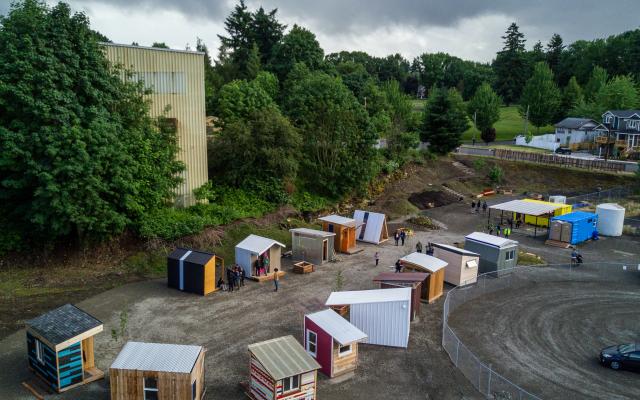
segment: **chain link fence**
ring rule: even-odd
[[[599,204],[627,198],[635,193],[639,189],[636,187],[630,186],[618,187],[601,191],[566,198],[566,203],[571,205],[590,204]]]
[[[476,283],[472,285],[456,287],[448,292],[444,304],[442,345],[454,364],[474,386],[481,393],[488,399],[505,400],[518,400],[541,399],[492,369],[491,364],[480,359],[456,334],[448,324],[448,318],[459,306],[485,295],[509,288],[514,289],[528,285],[532,282],[565,282],[569,280],[577,282],[591,282],[618,281],[622,279],[627,279],[630,273],[640,273],[640,266],[637,262],[628,264],[614,263],[580,264],[575,266],[569,264],[540,266],[518,267],[502,271],[498,277],[495,273],[480,274]]]

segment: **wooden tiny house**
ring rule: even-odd
[[[127,342],[110,368],[110,380],[111,400],[203,400],[206,391],[204,377],[204,362],[205,350],[200,346],[133,342]]]
[[[445,269],[444,281],[453,285],[460,286],[476,283],[477,279],[479,262],[479,254],[453,246],[444,244],[433,243],[434,253],[434,257],[438,258],[448,263]]]
[[[276,268],[280,270],[278,275],[283,275],[283,271],[281,271],[281,259],[282,249],[287,246],[275,240],[251,234],[235,246],[235,262],[244,270],[245,274],[248,278],[263,278],[257,280],[269,280],[273,278],[273,272]]]
[[[31,320],[27,321],[26,326],[28,361],[30,369],[47,383],[51,389],[57,392],[63,392],[77,386],[98,380],[104,377],[104,373],[95,367],[94,342],[94,336],[103,330],[102,322],[71,304],[67,304]]]
[[[259,400],[302,400],[316,400],[317,378],[317,371],[321,367],[292,336],[285,336],[254,344],[248,346],[250,357],[250,372],[249,393],[252,399]]]
[[[167,270],[168,286],[183,291],[202,295],[206,295],[217,290],[216,285],[217,281],[224,274],[224,260],[214,254],[205,252],[181,248],[178,248],[169,255],[167,261]]]
[[[437,258],[418,252],[414,252],[400,259],[404,271],[411,272],[425,272],[429,274],[422,293],[422,299],[428,303],[432,303],[443,295],[444,287],[444,281],[445,269],[447,262]]]
[[[367,340],[367,335],[331,309],[306,315],[304,321],[304,344],[307,351],[321,366],[321,372],[332,378],[355,371],[358,363],[358,342]]]
[[[420,272],[409,272],[401,273],[385,272],[374,277],[373,281],[379,283],[381,289],[386,289],[402,287],[408,287],[412,289],[411,314],[411,321],[414,320],[420,309],[421,300],[423,293],[423,287],[425,293],[428,282],[429,274]]]
[[[356,252],[356,221],[353,219],[344,217],[337,215],[329,215],[318,219],[322,222],[322,230],[328,232],[335,233],[335,241],[334,246],[337,252],[352,254]]]

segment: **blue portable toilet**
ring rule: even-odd
[[[573,245],[589,240],[597,236],[597,227],[598,215],[594,213],[579,211],[575,211],[570,213],[551,218],[551,225],[549,231],[549,239],[563,242],[567,242]]]

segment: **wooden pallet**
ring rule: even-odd
[[[549,239],[547,240],[546,240],[545,244],[548,245],[561,248],[570,248],[571,246],[571,244],[566,242],[563,242]]]
[[[247,277],[247,279],[257,282],[261,283],[263,282],[272,281],[274,278],[274,273],[272,272],[266,275],[254,276]],[[278,277],[281,277],[285,275],[285,271],[278,271]]]
[[[22,386],[32,395],[38,400],[44,400],[48,396],[54,394],[50,386],[38,376],[35,376],[27,381],[22,382]]]
[[[311,273],[315,271],[315,265],[311,263],[305,261],[301,261],[293,264],[293,272],[295,273],[302,274],[306,274]]]

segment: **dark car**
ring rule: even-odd
[[[640,343],[633,343],[631,344],[624,344],[608,347],[601,350],[599,358],[602,364],[615,370],[622,369],[635,370],[640,371]]]
[[[558,147],[555,151],[555,153],[560,154],[566,154],[570,155],[572,153],[571,149],[570,149],[566,147]]]

